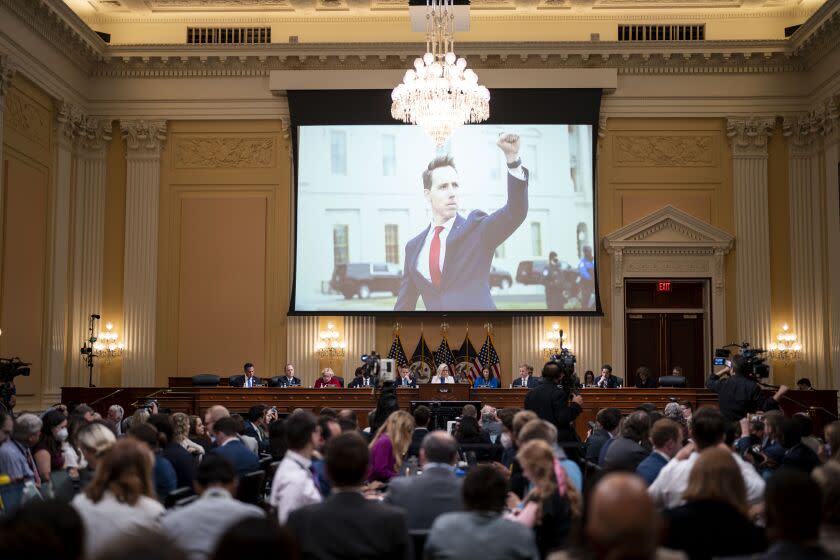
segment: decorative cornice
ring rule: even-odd
[[[126,141],[129,157],[134,157],[142,155],[158,157],[161,149],[167,137],[167,128],[166,121],[128,120],[121,120],[120,125],[123,137]]]
[[[751,116],[749,117],[731,117],[727,119],[726,128],[727,137],[731,140],[733,156],[738,157],[767,157],[767,143],[775,124],[775,117],[765,116]]]
[[[838,101],[840,97],[831,96],[818,102],[808,113],[798,113],[784,116],[783,125],[783,133],[788,139],[788,146],[793,156],[809,156],[819,145],[820,141],[831,143],[837,142],[840,138],[840,110],[838,110]]]

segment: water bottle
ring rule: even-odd
[[[31,500],[43,500],[42,496],[35,484],[33,480],[25,481],[22,493],[21,503],[25,503]]]

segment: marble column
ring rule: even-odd
[[[318,370],[319,362],[316,350],[319,334],[319,316],[289,316],[287,326],[287,362],[295,366],[296,376],[300,378],[304,387],[311,387],[319,374]]]
[[[506,381],[509,383],[518,376],[518,366],[525,363],[532,365],[538,375],[544,362],[541,349],[542,340],[545,334],[544,321],[543,316],[513,316],[512,321],[512,351],[510,371],[511,379]]]
[[[790,260],[793,313],[792,327],[804,349],[803,360],[796,365],[796,377],[809,377],[815,385],[826,377],[823,302],[822,229],[823,231],[822,202],[820,195],[820,178],[814,165],[818,160],[817,151],[822,144],[808,114],[785,118],[783,128],[788,140],[789,174]]]
[[[387,357],[388,348],[376,348],[376,319],[372,316],[344,316],[344,340],[345,344],[344,373],[345,382],[349,383],[354,376],[355,368],[361,365],[360,355],[368,354],[371,350],[376,350],[383,358]]]
[[[104,252],[104,219],[106,172],[106,148],[111,139],[111,121],[107,119],[86,119],[80,126],[80,149],[77,161],[75,192],[75,203],[73,277],[73,307],[70,346],[70,385],[86,386],[88,382],[88,371],[79,354],[78,350],[88,338],[89,317],[93,314],[101,314]],[[95,366],[93,374],[93,383],[98,384],[99,367]]]
[[[125,348],[122,364],[122,386],[155,386],[156,313],[157,301],[158,228],[160,180],[160,158],[167,131],[165,121],[141,121],[121,121],[120,125],[123,137],[126,142],[126,209],[123,300],[123,327]]]
[[[765,347],[772,340],[768,196],[768,159],[767,142],[775,123],[774,117],[756,117],[727,118],[727,134],[731,142],[733,165],[733,186],[735,195],[734,216],[736,239],[736,274],[737,334],[739,340],[747,341],[755,347]]]
[[[5,198],[4,185],[3,183],[5,175],[3,171],[5,158],[4,155],[4,118],[6,93],[7,93],[16,70],[14,63],[8,55],[0,55],[0,217],[3,216],[3,206]]]
[[[55,108],[54,139],[53,210],[51,228],[50,257],[52,271],[48,296],[49,313],[48,326],[48,345],[45,367],[46,377],[44,402],[57,402],[60,398],[61,387],[65,382],[65,371],[68,354],[67,327],[70,308],[69,288],[70,284],[70,260],[71,216],[73,181],[73,156],[76,144],[79,139],[79,126],[84,120],[80,107],[63,101],[56,101]],[[75,352],[70,357],[75,360],[80,359]],[[75,351],[75,340],[69,349]]]
[[[602,365],[601,317],[580,316],[582,317],[569,317],[569,339],[572,351],[576,357],[576,372],[581,380],[586,369],[597,373]]]

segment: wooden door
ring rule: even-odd
[[[627,346],[626,369],[624,373],[616,371],[616,375],[623,375],[627,387],[635,386],[636,379],[635,371],[642,366],[647,366],[655,377],[670,374],[674,366],[681,366],[690,387],[702,387],[704,383],[705,371],[703,340],[704,317],[702,313],[628,313],[626,322]]]
[[[654,376],[658,376],[664,367],[663,358],[663,329],[662,320],[663,314],[657,313],[644,313],[640,314],[627,314],[626,329],[627,336],[626,341],[627,355],[625,372],[615,371],[616,375],[623,376],[625,387],[631,387],[635,385],[636,378],[635,373],[638,367],[645,365],[652,370]]]

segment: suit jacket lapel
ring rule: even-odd
[[[466,221],[460,214],[457,214],[451,231],[448,233],[446,243],[446,251],[444,263],[441,276],[441,287],[447,282],[447,271],[453,267],[450,263],[457,259],[457,245],[464,232],[464,225]]]

